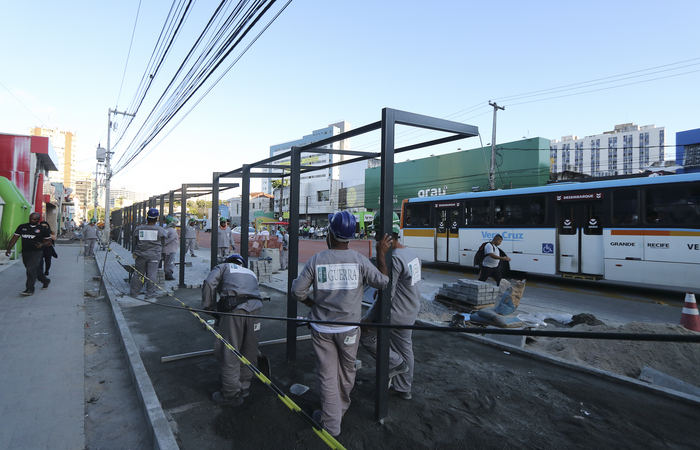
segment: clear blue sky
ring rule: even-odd
[[[228,171],[267,157],[270,145],[294,139],[343,119],[358,127],[380,119],[383,106],[440,117],[478,126],[484,143],[491,142],[492,111],[487,102],[492,99],[507,108],[498,114],[498,142],[514,141],[526,136],[556,139],[573,134],[582,136],[602,133],[621,123],[666,126],[668,143],[675,143],[675,132],[700,127],[700,53],[697,34],[698,1],[475,2],[457,1],[294,1],[210,93],[164,140],[168,126],[135,162],[115,177],[114,183],[152,194],[164,193],[185,183],[210,182],[213,171]],[[0,42],[0,133],[27,134],[30,125],[57,126],[78,133],[80,170],[94,171],[94,150],[99,142],[106,146],[107,108],[125,109],[131,102],[171,5],[167,0],[142,2],[124,84],[119,92],[139,1],[42,1],[4,2]],[[199,1],[131,127],[138,128],[213,11],[213,2]],[[476,138],[399,156],[414,158],[480,146]],[[591,81],[599,83],[585,88],[523,98],[512,96]],[[378,135],[353,139],[352,147],[379,150]],[[398,136],[401,145],[438,137],[420,132]],[[254,31],[253,37],[273,15],[268,14]],[[272,14],[287,2],[279,0]],[[118,159],[124,145],[114,148]]]

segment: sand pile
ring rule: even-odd
[[[691,384],[700,387],[700,344],[692,343],[630,341],[601,340],[536,337],[538,338],[528,338],[526,349],[549,354],[576,363],[634,378],[638,378],[645,365]],[[573,326],[569,331],[586,332],[657,334],[688,335],[697,335],[697,333],[686,329],[679,325],[634,322],[618,327],[603,325],[594,326],[586,325]]]

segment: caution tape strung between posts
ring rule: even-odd
[[[332,436],[327,431],[321,427],[278,387],[268,378],[242,354],[224,338],[192,308],[170,293],[145,275],[136,270],[134,266],[108,247],[106,251],[111,252],[119,259],[125,262],[131,267],[133,267],[135,273],[139,275],[142,282],[149,281],[178,302],[183,305],[183,309],[189,312],[221,341],[236,357],[254,373],[257,378],[271,389],[286,406],[297,414],[305,422],[312,427],[313,431],[332,449],[345,450],[345,447],[341,444]],[[160,306],[169,306],[167,305],[160,305],[154,302],[149,302],[144,300],[143,301]],[[107,264],[103,264],[103,272],[106,265]],[[101,278],[105,278],[103,273]]]
[[[666,342],[700,343],[700,335],[645,334],[641,333],[608,333],[561,331],[549,331],[526,329],[479,328],[475,327],[460,328],[426,325],[402,325],[378,323],[360,323],[316,320],[305,318],[296,318],[254,315],[243,315],[234,313],[216,312],[217,315],[284,321],[351,326],[357,326],[371,328],[401,329],[419,331],[458,333],[483,335],[490,334],[522,336],[553,337],[610,340],[621,340]],[[157,303],[142,299],[137,300],[157,306],[185,310],[189,312],[212,313],[210,311],[193,308],[185,304],[161,287],[154,283],[169,296],[181,303],[184,307]],[[125,260],[115,252],[116,257],[124,261]],[[122,292],[116,289],[124,295],[129,295]],[[147,279],[143,275],[142,280]]]

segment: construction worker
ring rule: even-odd
[[[134,241],[135,242],[133,255],[135,259],[135,268],[138,273],[135,273],[132,278],[130,288],[130,296],[136,298],[139,294],[145,281],[147,284],[146,298],[156,298],[156,289],[153,281],[157,276],[159,262],[163,251],[163,243],[167,235],[167,230],[157,224],[159,213],[157,208],[150,208],[147,213],[147,224],[141,225],[136,228],[133,233]],[[149,280],[143,279],[144,276]]]
[[[329,232],[326,238],[328,249],[311,257],[292,284],[292,297],[310,307],[309,319],[333,322],[359,322],[361,315],[361,304],[365,283],[381,290],[388,285],[388,278],[382,271],[386,273],[385,256],[391,244],[391,237],[386,236],[377,243],[377,269],[366,257],[348,248],[349,241],[354,238],[356,218],[346,210],[329,215]],[[361,330],[357,326],[335,325],[331,323],[317,324],[312,322],[312,340],[316,356],[316,368],[322,410],[313,412],[313,419],[333,436],[339,436],[341,429],[341,421],[350,404],[350,395],[355,379],[355,363]],[[313,300],[308,298],[309,289],[313,287]]]
[[[289,235],[283,227],[280,231],[281,235],[280,261],[280,270],[287,270],[288,268],[289,239]]]
[[[191,257],[197,257],[194,253],[197,237],[197,221],[194,219],[190,219],[189,224],[185,228],[186,248],[189,252]]]
[[[84,257],[89,258],[95,258],[94,250],[96,243],[99,238],[101,233],[99,229],[96,225],[97,221],[95,218],[92,218],[89,223],[84,229],[83,234],[83,238],[85,241],[85,246]]]
[[[169,215],[165,219],[167,235],[164,241],[162,253],[164,262],[163,265],[165,277],[166,280],[175,280],[173,275],[175,268],[175,255],[179,248],[179,240],[176,228],[177,222],[175,218]]]
[[[216,266],[210,273],[204,282],[202,292],[202,305],[205,310],[238,314],[237,316],[227,315],[219,315],[218,333],[249,361],[256,361],[258,350],[260,318],[239,317],[249,315],[258,316],[262,305],[262,298],[255,273],[248,269],[246,262],[239,254],[233,254],[226,259],[224,263]],[[221,340],[216,339],[214,348],[216,357],[220,364],[222,389],[214,393],[211,400],[220,405],[239,406],[248,393],[253,373],[248,367],[241,367],[241,362],[235,354],[228,350]],[[217,292],[220,297],[218,303],[216,299]]]
[[[414,251],[399,242],[400,220],[397,214],[393,212],[392,231],[393,236],[392,259],[392,281],[390,302],[391,306],[390,323],[397,325],[414,325],[420,308],[421,295],[419,285],[421,278],[421,261]],[[400,329],[392,329],[390,333],[389,366],[393,382],[389,392],[407,400],[412,399],[411,388],[413,379],[414,359],[412,345],[412,330]],[[362,343],[376,358],[377,338],[377,332],[376,328],[363,329]],[[381,307],[379,302],[375,302],[361,322],[378,323]],[[379,233],[381,229],[380,214],[376,213],[371,227]]]
[[[220,225],[217,230],[217,244],[218,256],[220,261],[226,258],[231,247],[232,243],[232,238],[231,234],[230,229],[227,224],[226,218],[222,217],[220,219]],[[235,252],[235,245],[233,248]]]

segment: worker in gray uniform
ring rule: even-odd
[[[393,212],[392,231],[393,236],[392,257],[392,275],[390,319],[390,324],[401,325],[414,325],[420,308],[421,295],[419,285],[421,278],[421,261],[413,250],[405,246],[399,242],[400,220],[397,214]],[[414,358],[412,344],[412,330],[402,329],[392,329],[390,333],[389,346],[389,365],[392,382],[389,392],[409,401],[412,397],[411,391],[414,367]],[[362,342],[363,346],[376,356],[377,340],[377,332],[376,328],[363,329]],[[380,321],[381,306],[376,301],[361,322],[376,323]],[[371,227],[378,231],[381,230],[380,214],[376,213]]]
[[[258,316],[262,305],[256,274],[248,269],[246,262],[240,255],[234,254],[226,259],[224,263],[216,266],[210,273],[204,282],[202,292],[202,305],[205,310],[232,313],[237,315],[219,315],[218,333],[249,361],[256,361],[258,350],[260,319],[246,316]],[[248,367],[241,367],[241,363],[237,356],[226,348],[224,343],[216,338],[214,347],[215,355],[220,364],[221,390],[214,393],[211,400],[220,405],[239,406],[248,393],[253,373]],[[216,301],[217,292],[220,298]]]
[[[280,270],[288,270],[288,262],[289,256],[288,258],[289,248],[289,235],[285,229],[280,229],[281,237],[280,260]]]
[[[156,279],[164,241],[167,235],[166,229],[156,224],[160,212],[155,208],[150,208],[147,213],[147,223],[136,227],[133,233],[134,241],[134,250],[133,255],[135,259],[135,268],[137,272],[132,277],[130,288],[130,296],[134,298],[138,296],[143,286],[144,282],[147,282],[147,287],[146,298],[156,298],[156,293],[155,284],[151,281]],[[143,275],[147,276],[148,280],[143,279]]]
[[[385,256],[391,244],[391,238],[386,236],[377,243],[377,268],[366,257],[348,248],[349,242],[354,236],[356,221],[354,216],[345,210],[330,215],[326,241],[328,249],[311,257],[293,283],[291,296],[311,308],[309,319],[333,322],[359,322],[361,315],[361,304],[365,283],[381,290],[388,285],[389,279],[382,271],[386,273]],[[313,412],[313,419],[333,436],[338,436],[341,431],[341,421],[350,404],[350,393],[354,385],[356,356],[361,330],[356,326],[311,323],[311,332],[314,349],[321,404],[321,410]],[[314,296],[312,300],[307,297],[312,286]]]
[[[84,257],[89,258],[94,258],[94,251],[96,243],[100,236],[100,231],[96,224],[96,219],[92,218],[89,223],[84,229],[83,234],[83,238],[85,241],[85,246]]]
[[[217,255],[220,261],[226,257],[232,244],[231,233],[226,221],[226,218],[222,217],[220,220],[220,225],[217,229]],[[235,252],[235,245],[234,248]]]
[[[197,222],[195,219],[191,219],[188,225],[185,226],[186,250],[189,251],[191,257],[196,257],[196,253],[195,255],[194,252],[197,236]]]
[[[166,280],[175,280],[174,276],[175,264],[175,255],[179,248],[179,238],[176,229],[177,222],[174,217],[168,215],[165,220],[167,236],[164,240],[162,253],[164,262],[163,265],[165,277]]]

